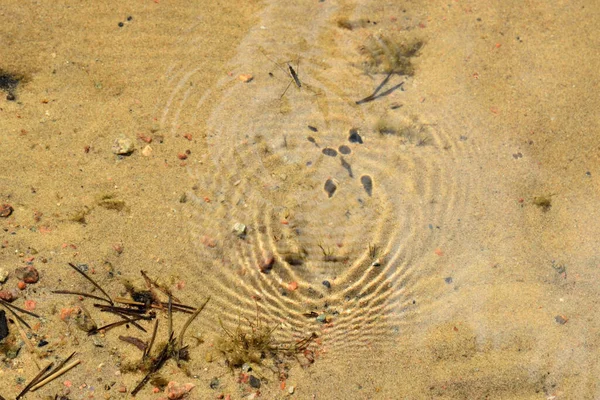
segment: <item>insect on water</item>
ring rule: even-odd
[[[303,86],[298,75],[300,62],[298,57],[296,64],[296,70],[289,62],[285,62],[288,68],[288,71],[278,63],[272,59],[265,53],[262,48],[261,51],[265,57],[280,69],[284,73],[290,77],[290,81],[283,92],[280,96],[282,99],[293,82],[299,90]],[[269,71],[269,76],[274,77],[273,73]]]

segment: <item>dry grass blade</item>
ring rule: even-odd
[[[196,318],[205,307],[210,299],[210,295],[204,302],[188,319],[182,328],[178,338],[178,343],[179,349],[183,348],[183,341],[184,335],[186,331],[195,318]]]
[[[81,360],[76,360],[70,364],[55,372],[54,372],[35,385],[30,389],[32,392],[38,389],[57,378],[67,372],[71,369],[80,364]]]
[[[52,293],[59,294],[69,294],[81,296],[89,298],[92,298],[101,301],[109,302],[110,303],[106,298],[101,297],[86,293],[80,292],[71,291],[63,290],[54,290],[56,291],[52,291]]]
[[[17,396],[16,399],[17,400],[21,399],[31,388],[33,386],[52,368],[53,364],[54,363],[50,363],[37,374],[25,387]]]
[[[41,317],[36,314],[32,312],[25,310],[13,305],[6,301],[2,299],[0,299],[0,304],[2,304],[8,308],[10,308],[25,314],[27,314],[34,317],[39,319]]]
[[[91,283],[104,294],[111,305],[114,304],[111,298],[102,288],[99,284],[98,284],[92,279],[84,272],[71,263],[67,264],[80,274]]]
[[[149,343],[143,355],[143,359],[145,359],[150,353],[154,343],[156,336],[158,328],[159,320],[157,319],[156,318],[155,322],[152,335]]]
[[[139,318],[129,319],[127,318],[121,321],[114,322],[95,329],[88,332],[88,336],[94,335],[103,330],[106,331],[111,329],[128,323],[132,323],[139,320],[143,319],[143,317],[137,317]],[[143,331],[146,332],[145,329],[142,328]],[[126,317],[121,316],[124,318]]]

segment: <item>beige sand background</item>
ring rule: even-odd
[[[430,198],[413,204],[444,203],[444,193],[454,193],[438,233],[407,251],[415,262],[404,267],[395,300],[402,310],[385,330],[368,318],[329,340],[325,328],[313,325],[325,341],[316,362],[307,369],[294,364],[286,383],[296,391],[281,390],[276,378],[261,386],[261,399],[592,399],[600,397],[598,286],[600,255],[597,249],[599,150],[598,90],[600,5],[593,1],[378,2],[355,4],[325,0],[283,6],[276,3],[203,1],[67,2],[29,2],[6,0],[0,5],[0,69],[25,77],[16,92],[17,101],[0,100],[0,201],[15,208],[11,217],[1,219],[0,267],[12,272],[31,257],[42,278],[19,294],[16,306],[33,299],[44,320],[32,340],[47,339],[52,361],[76,350],[83,363],[72,372],[26,398],[51,398],[65,391],[64,380],[73,382],[67,398],[129,398],[117,388],[132,389],[143,374],[119,374],[119,363],[137,356],[137,350],[117,340],[118,330],[95,340],[60,320],[58,313],[75,299],[50,293],[56,288],[91,289],[68,269],[67,262],[88,264],[109,292],[124,295],[121,277],[141,286],[140,268],[169,282],[184,303],[197,305],[209,294],[216,299],[192,326],[190,377],[169,363],[162,372],[170,380],[197,384],[189,398],[211,399],[222,393],[237,399],[249,396],[248,385],[239,384],[214,347],[218,317],[252,313],[250,304],[216,292],[217,260],[236,264],[228,240],[232,199],[219,199],[219,180],[229,167],[219,166],[219,153],[235,143],[225,136],[221,148],[213,130],[255,118],[228,97],[232,90],[266,87],[274,94],[267,115],[293,115],[306,91],[291,90],[279,99],[288,79],[268,60],[243,63],[245,54],[258,54],[258,48],[245,48],[267,19],[274,25],[261,27],[287,52],[264,46],[266,53],[276,62],[301,59],[299,73],[306,82],[337,78],[318,66],[301,39],[311,18],[326,26],[318,42],[341,60],[329,71],[340,72],[338,87],[360,87],[365,96],[383,79],[378,75],[365,87],[362,74],[345,61],[369,35],[393,30],[395,37],[417,37],[426,44],[413,60],[415,75],[406,80],[405,91],[396,91],[381,102],[403,104],[403,115],[439,127],[429,157],[442,165]],[[15,359],[3,359],[0,372],[0,395],[12,399],[37,371],[33,357],[24,347]],[[135,140],[136,151],[128,157],[117,157],[110,148],[121,134]],[[341,18],[378,20],[357,33],[335,26]],[[121,211],[98,206],[98,198],[108,194],[125,203]],[[372,148],[392,148],[393,142],[367,132]],[[376,103],[363,108],[365,124],[375,124]],[[398,168],[382,157],[382,170],[391,177]],[[546,212],[533,201],[543,195],[552,200]],[[136,398],[156,399],[149,384]],[[237,80],[241,72],[256,76],[249,85]],[[13,273],[1,289],[14,289],[18,283]],[[246,293],[243,275],[233,293]],[[213,210],[202,205],[205,196],[218,205]],[[208,384],[217,376],[222,386],[214,391]],[[95,313],[100,325],[112,319]],[[377,318],[389,319],[383,311],[373,311]],[[85,212],[85,224],[72,218]],[[419,173],[429,176],[428,162]],[[205,244],[214,238],[217,250]],[[345,318],[352,325],[352,307]],[[355,309],[376,307],[367,302]],[[147,144],[152,154],[141,154]],[[205,339],[195,344],[193,334]],[[266,73],[275,73],[275,85]],[[154,139],[148,145],[140,135]],[[276,311],[285,320],[285,308]],[[177,157],[189,150],[186,160]]]

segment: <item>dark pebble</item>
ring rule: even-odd
[[[364,142],[363,141],[356,128],[352,128],[349,132],[350,133],[349,138],[349,142],[353,143],[357,143],[361,144]]]
[[[567,318],[561,315],[557,315],[556,317],[555,315],[555,321],[560,324],[565,324],[568,320]]]
[[[2,340],[7,337],[9,333],[8,324],[7,318],[4,310],[0,310],[0,340]]]
[[[254,375],[250,375],[249,378],[249,382],[250,386],[257,389],[261,387],[261,383],[260,379],[256,378]]]
[[[337,156],[337,151],[335,149],[329,148],[324,148],[322,151],[323,154],[329,156],[333,157]]]
[[[372,196],[373,183],[371,177],[367,175],[363,175],[360,179],[364,189],[369,196]]]
[[[127,21],[130,21],[134,18],[132,16],[128,16],[127,19]]]
[[[49,342],[45,340],[41,339],[43,340],[40,340],[37,346],[39,347],[43,347],[47,345]]]
[[[330,179],[329,179],[325,182],[324,189],[328,195],[329,198],[331,198],[334,194],[337,188],[336,184]]]
[[[325,280],[321,283],[327,288],[330,289],[331,287],[331,285],[329,281]]]
[[[16,98],[15,94],[11,92],[12,93],[8,93],[6,97],[7,101],[15,101],[16,99]]]
[[[2,204],[0,207],[0,217],[4,217],[5,218],[11,215],[13,211],[14,210],[12,206],[8,204]]]
[[[316,127],[308,125],[307,127],[309,127],[307,128],[314,132],[318,132],[318,129]]]
[[[39,279],[39,274],[35,267],[31,266],[28,266],[24,267],[20,267],[15,269],[15,274],[17,278],[25,282],[26,283],[36,283]]]
[[[340,153],[346,155],[351,153],[351,148],[345,145],[340,145],[338,149]]]
[[[307,140],[310,142],[314,144],[318,147],[318,144],[317,144],[315,139],[311,136],[309,136],[308,135]]]
[[[448,284],[451,284],[453,281],[452,277],[448,277],[443,280]]]
[[[220,384],[219,378],[215,377],[210,381],[210,383],[209,385],[211,389],[215,389],[219,388]]]
[[[118,25],[119,27],[123,27],[124,25],[124,23],[123,22],[119,22]]]

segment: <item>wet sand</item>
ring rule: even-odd
[[[0,203],[12,205],[12,215],[0,219],[0,266],[11,273],[2,290],[18,287],[14,269],[31,263],[40,273],[40,281],[19,292],[14,304],[22,308],[31,299],[43,321],[31,331],[33,344],[46,339],[49,356],[39,361],[24,346],[15,359],[1,353],[0,395],[12,399],[48,360],[62,359],[76,349],[83,364],[26,398],[49,398],[68,392],[68,398],[126,398],[144,374],[120,372],[120,365],[139,357],[139,350],[118,340],[119,335],[147,336],[123,326],[92,338],[59,318],[62,309],[80,301],[74,296],[51,294],[52,289],[93,290],[66,263],[87,264],[103,287],[114,296],[126,296],[124,280],[144,288],[140,268],[164,281],[184,303],[197,306],[210,294],[211,300],[187,333],[190,347],[189,377],[170,360],[161,372],[165,379],[196,384],[189,398],[210,399],[222,394],[238,400],[257,392],[229,369],[215,345],[224,325],[234,329],[239,317],[253,318],[257,303],[266,324],[277,325],[276,340],[295,340],[316,331],[315,362],[307,368],[292,360],[284,391],[277,376],[267,373],[260,389],[262,399],[424,399],[592,399],[598,397],[598,249],[598,116],[598,5],[593,2],[465,2],[435,3],[412,1],[401,4],[309,2],[291,5],[274,3],[144,2],[108,5],[56,2],[34,5],[8,0],[0,8],[0,69],[21,78],[14,101],[0,99]],[[373,38],[424,45],[410,61],[414,74],[393,77],[390,85],[404,82],[401,88],[366,104],[355,104],[374,90],[387,74],[364,68],[365,51],[389,57],[385,47],[368,49]],[[136,149],[129,156],[114,155],[113,142],[122,135],[133,140]],[[116,319],[94,310],[91,299],[82,300],[100,326]],[[149,383],[135,398],[159,399]],[[299,89],[287,74],[288,61],[304,85]],[[231,232],[236,221],[247,225],[243,239]],[[272,254],[274,267],[267,275],[258,268]],[[373,177],[372,195],[365,192],[360,177]],[[359,130],[364,144],[348,141],[351,128]],[[311,311],[328,317],[326,324],[303,315]],[[328,178],[337,185],[330,198],[324,185]],[[239,74],[253,74],[253,81],[242,83]],[[336,157],[322,153],[324,147],[338,150]],[[158,312],[164,337],[166,313]],[[339,153],[342,144],[352,149],[349,155]],[[209,385],[216,376],[221,384],[215,390]],[[393,127],[392,135],[381,131],[383,125]]]

